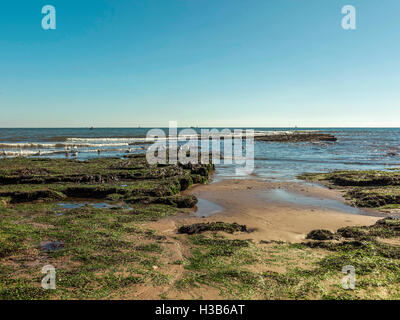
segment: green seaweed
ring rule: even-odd
[[[400,203],[400,172],[396,171],[386,171],[369,170],[365,171],[336,171],[329,173],[306,173],[298,176],[299,179],[327,184],[330,188],[335,188],[346,191],[345,198],[352,204],[359,207],[364,207],[384,209],[395,209]]]

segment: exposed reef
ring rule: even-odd
[[[83,161],[64,159],[40,159],[20,158],[0,160],[0,299],[42,299],[99,298],[110,297],[126,287],[145,282],[155,285],[165,282],[168,276],[157,269],[164,264],[158,259],[165,249],[162,245],[166,238],[145,227],[145,222],[157,220],[195,206],[198,200],[192,195],[182,195],[181,191],[188,189],[195,183],[206,183],[215,168],[211,163],[202,165],[148,165],[144,154],[121,158],[100,158]],[[41,288],[37,275],[45,264],[57,266],[57,290],[45,290]]]
[[[63,159],[29,159],[25,158],[9,159],[0,160],[0,200],[11,203],[19,203],[36,201],[47,202],[70,198],[121,200],[136,203],[140,202],[165,204],[180,207],[192,207],[198,202],[194,196],[182,196],[178,193],[189,188],[195,183],[205,183],[214,169],[213,164],[195,165],[149,165],[144,155],[137,155],[126,159],[114,158],[102,158],[83,161]]]
[[[308,132],[304,132],[298,131],[300,132],[295,132],[287,133],[285,132],[271,135],[259,136],[255,136],[255,141],[278,142],[290,142],[294,143],[301,142],[333,142],[338,141],[336,137],[330,134],[320,133]]]
[[[400,208],[400,172],[395,170],[385,171],[367,170],[369,171],[336,171],[329,173],[308,173],[298,176],[298,178],[309,181],[322,183],[330,187],[345,191],[345,197],[353,205],[360,207],[376,208],[382,210],[392,210]]]
[[[391,244],[386,240],[393,239],[398,239],[400,236],[400,219],[389,217],[377,221],[373,226],[353,226],[341,228],[334,233],[330,232],[328,237],[313,237],[307,236],[307,239],[318,241],[312,241],[304,242],[303,244],[309,247],[314,248],[318,247],[334,251],[368,249],[363,253],[368,254],[370,250],[374,255],[381,255],[387,258],[391,258],[400,259],[400,246],[396,243]],[[312,230],[309,234],[317,235],[322,230]]]

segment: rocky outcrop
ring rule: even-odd
[[[354,205],[360,207],[364,207],[384,209],[383,207],[391,206],[400,208],[400,171],[379,171],[375,170],[359,171],[354,170],[350,171],[336,171],[328,173],[308,173],[298,176],[298,178],[315,182],[320,182],[327,185],[332,188],[340,189],[346,192],[345,197]]]
[[[337,138],[330,134],[319,133],[301,132],[294,132],[290,133],[286,133],[261,136],[255,136],[255,141],[278,142],[291,142],[295,143],[300,142],[336,142]]]
[[[190,225],[186,225],[182,226],[178,229],[178,233],[187,234],[195,234],[202,233],[208,231],[222,231],[230,233],[239,232],[246,232],[248,231],[246,226],[244,225],[240,225],[236,223],[213,222],[209,223],[199,223]]]
[[[180,192],[188,189],[195,183],[206,183],[215,168],[212,164],[164,165],[149,165],[144,155],[136,155],[131,157],[122,159],[118,158],[102,158],[80,161],[65,159],[34,159],[21,158],[0,160],[0,201],[6,201],[12,204],[24,202],[43,201],[55,201],[67,198],[102,199],[116,199],[133,203],[150,203],[163,204],[181,208],[193,208],[197,202],[195,196],[188,195],[182,196]]]

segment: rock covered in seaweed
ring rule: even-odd
[[[340,189],[346,192],[345,197],[354,205],[359,207],[378,208],[381,210],[389,210],[400,209],[400,171],[359,170],[350,170],[348,171],[335,171],[328,173],[306,173],[298,176],[298,178],[309,181],[318,182],[325,184],[332,188]]]
[[[320,230],[313,230],[307,234],[306,239],[319,240],[329,240],[334,239],[335,234],[328,230],[318,229]]]
[[[199,223],[190,225],[186,225],[182,226],[178,229],[178,233],[187,234],[196,234],[208,231],[224,231],[229,233],[240,232],[246,232],[248,231],[246,225],[240,225],[236,223],[214,222],[210,222],[208,223]]]
[[[102,199],[165,204],[181,208],[190,208],[196,205],[197,199],[193,196],[183,196],[178,193],[189,188],[195,183],[206,183],[215,168],[211,163],[194,165],[152,165],[148,163],[144,155],[136,155],[128,158],[100,158],[81,161],[66,159],[35,159],[21,158],[0,160],[0,201],[6,201],[11,204],[24,202],[43,201],[50,202],[68,198]]]

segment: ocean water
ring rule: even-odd
[[[320,132],[333,134],[338,138],[338,142],[304,143],[255,142],[255,168],[252,176],[257,176],[269,179],[288,180],[294,180],[297,174],[308,172],[323,172],[332,170],[353,169],[361,170],[374,169],[386,169],[400,166],[400,128],[326,128],[322,129],[312,128],[301,128],[301,130],[312,130]],[[128,153],[144,153],[148,144],[145,137],[149,128],[95,128],[91,130],[87,128],[33,129],[20,129],[0,129],[0,156],[7,157],[26,156],[30,157],[77,158],[82,160],[95,157],[114,156],[122,156]],[[235,173],[235,165],[225,165],[221,163],[217,168],[216,179],[231,177],[242,178],[247,176],[238,177]],[[259,134],[272,134],[278,131],[293,131],[293,128],[249,128],[254,130]]]

